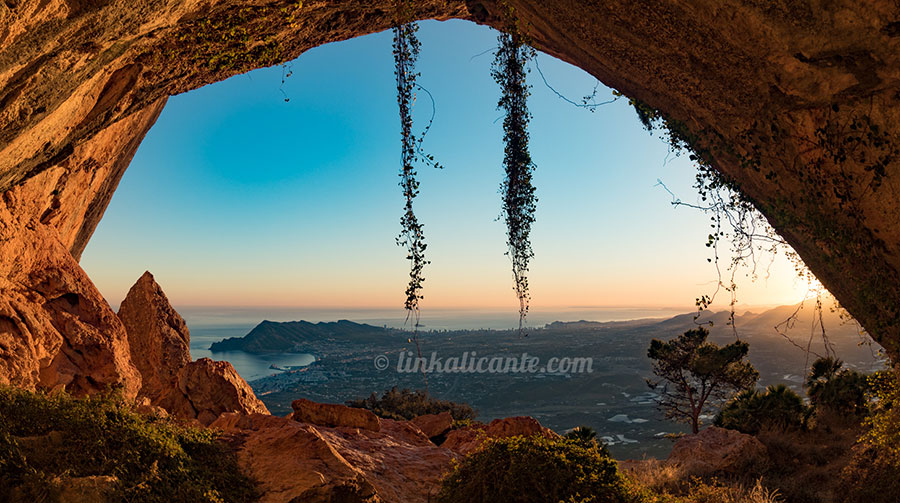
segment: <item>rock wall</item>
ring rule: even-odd
[[[582,68],[618,90],[665,114],[765,215],[848,311],[895,357],[900,354],[900,106],[900,5],[890,0],[840,0],[828,3],[739,0],[615,0],[600,3],[583,0],[508,0],[535,46]],[[392,2],[239,0],[115,2],[110,1],[22,0],[0,4],[0,186],[9,195],[35,193],[34,199],[18,197],[0,220],[5,237],[0,253],[9,258],[36,252],[33,248],[55,242],[54,261],[62,248],[78,258],[136,147],[168,97],[255,68],[290,60],[311,47],[389,28],[393,15]],[[7,379],[88,389],[95,384],[75,385],[75,376],[93,372],[77,368],[72,350],[65,365],[52,363],[70,336],[66,330],[37,329],[28,343],[12,328],[5,328],[4,365]],[[463,18],[502,27],[506,22],[497,1],[415,1],[415,18]],[[8,267],[2,272],[11,284],[1,298],[8,304],[18,295],[32,299],[5,323],[9,327],[46,308],[45,296],[30,277],[41,274],[42,263]],[[74,262],[65,264],[67,282],[90,294],[92,317],[108,319],[108,309]],[[37,373],[53,365],[68,368],[64,377],[38,378]],[[21,354],[28,364],[10,363],[13,354]],[[110,329],[106,337],[121,338],[121,329]],[[123,380],[132,374],[122,362]]]
[[[0,383],[30,388],[63,389],[75,394],[93,393],[121,385],[126,396],[134,398],[141,386],[140,374],[131,362],[125,330],[123,325],[70,253],[70,249],[55,228],[42,222],[42,213],[35,211],[45,188],[65,176],[66,170],[56,166],[3,193],[0,202]]]

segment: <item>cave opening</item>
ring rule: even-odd
[[[389,326],[402,326],[403,255],[395,244],[400,203],[396,182],[397,133],[389,31],[318,47],[284,65],[260,69],[171,98],[135,156],[80,262],[114,307],[144,269],[152,271],[190,323],[227,326],[230,331],[210,335],[235,337],[261,319],[326,321],[348,318]],[[694,298],[711,290],[716,274],[705,244],[710,222],[707,214],[670,205],[673,193],[686,200],[696,199],[695,166],[686,155],[676,155],[660,137],[648,134],[625,99],[615,100],[611,90],[578,68],[541,53],[530,69],[533,146],[537,169],[538,217],[535,225],[534,326],[556,321],[664,316],[692,311]],[[502,147],[496,102],[498,90],[489,73],[496,31],[466,21],[422,22],[421,82],[430,94],[418,93],[414,109],[416,118],[436,117],[426,145],[446,169],[421,168],[421,217],[428,230],[429,258],[422,323],[428,328],[507,328],[516,324],[499,210]],[[785,259],[776,257],[758,282],[742,277],[738,310],[794,304],[806,298],[808,288]],[[585,95],[609,103],[591,110],[572,105]],[[209,341],[200,337],[194,350],[206,355]]]

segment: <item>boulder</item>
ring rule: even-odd
[[[245,380],[238,375],[231,363],[224,361],[214,361],[208,358],[203,358],[186,365],[180,370],[177,379],[177,385],[161,401],[159,405],[177,417],[197,419],[201,424],[207,425],[213,422],[224,412],[259,413],[268,413],[266,406],[259,400]]]
[[[488,425],[485,430],[486,434],[492,438],[504,438],[514,436],[523,436],[540,435],[549,438],[560,437],[550,429],[542,427],[536,419],[526,416],[513,417],[493,420]]]
[[[682,437],[675,444],[667,460],[671,464],[678,464],[682,472],[690,475],[701,476],[716,473],[738,473],[750,463],[756,462],[766,458],[767,454],[766,448],[756,437],[733,430],[710,426],[696,434]]]
[[[449,469],[454,455],[451,451],[434,445],[418,428],[406,421],[381,420],[379,431],[357,427],[330,427],[262,414],[224,413],[211,426],[222,430],[236,450],[239,464],[249,475],[259,482],[263,502],[298,501],[316,503],[346,502],[359,503],[393,502],[424,503],[432,500],[440,485],[440,480]],[[301,410],[314,410],[310,403],[301,404]]]
[[[319,403],[304,399],[299,399],[292,402],[293,413],[292,417],[295,421],[330,427],[340,427],[359,428],[376,432],[380,430],[380,422],[378,417],[369,410],[358,408],[352,408],[344,405]]]
[[[450,431],[440,446],[448,449],[459,455],[465,455],[477,449],[485,441],[489,438],[484,431],[484,425],[470,426]]]
[[[150,272],[146,271],[131,288],[119,307],[118,316],[126,328],[131,354],[131,359],[142,375],[142,387],[139,395],[147,397],[154,403],[158,403],[162,398],[178,385],[178,376],[181,369],[191,362],[189,348],[190,334],[186,323],[170,304],[167,297]]]
[[[418,416],[410,421],[424,433],[427,437],[432,438],[440,436],[449,431],[453,423],[453,419],[450,413],[446,411],[438,414],[429,414]]]

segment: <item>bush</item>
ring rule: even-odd
[[[894,503],[900,491],[900,383],[894,371],[880,371],[868,377],[868,384],[872,401],[871,410],[864,422],[868,429],[854,449],[854,457],[841,474],[842,481],[841,494],[842,500],[851,503]]]
[[[430,414],[437,414],[445,411],[450,412],[455,421],[474,420],[478,413],[468,404],[442,400],[430,396],[427,392],[420,390],[413,391],[408,389],[398,390],[397,386],[392,389],[384,393],[380,399],[373,392],[368,399],[351,400],[344,403],[351,407],[368,409],[380,417],[388,419],[401,420],[409,420],[421,415]]]
[[[436,501],[443,503],[511,502],[530,503],[564,502],[569,503],[622,503],[643,501],[631,487],[629,482],[619,474],[616,461],[598,448],[588,448],[567,439],[549,439],[538,436],[489,440],[479,449],[454,466],[452,471],[444,480]]]
[[[586,448],[590,448],[594,447],[600,449],[602,454],[609,456],[606,446],[597,441],[597,432],[592,427],[586,426],[578,426],[565,434],[564,438]]]
[[[800,396],[796,393],[783,385],[770,385],[764,393],[757,390],[747,390],[738,394],[724,406],[715,419],[714,425],[750,434],[757,434],[763,429],[772,429],[789,430],[802,428],[809,411]]]
[[[862,415],[866,410],[868,382],[865,375],[849,369],[842,369],[843,361],[829,357],[824,357],[816,360],[813,364],[806,382],[808,395],[814,407],[848,415]]]
[[[0,386],[0,500],[10,500],[14,491],[21,497],[42,501],[47,498],[48,482],[57,477],[115,476],[117,481],[112,489],[114,500],[150,502],[238,502],[255,500],[257,496],[253,482],[239,472],[234,455],[217,441],[217,434],[212,430],[180,426],[170,420],[136,413],[115,394],[78,399],[64,393],[42,394]]]

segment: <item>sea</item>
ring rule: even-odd
[[[255,355],[239,351],[213,352],[209,350],[210,344],[227,338],[244,336],[263,320],[283,322],[304,320],[310,322],[335,321],[343,319],[379,326],[395,328],[411,327],[404,309],[314,309],[291,307],[227,307],[183,306],[176,308],[187,322],[191,335],[190,351],[193,359],[206,357],[230,362],[245,380],[252,381],[278,373],[286,369],[303,367],[315,361],[315,355],[302,353]],[[530,311],[527,320],[529,326],[539,327],[555,321],[619,321],[650,318],[667,318],[692,310],[688,308],[600,307],[579,306],[564,309],[544,310],[537,309]],[[518,312],[514,310],[439,309],[422,311],[419,320],[420,330],[510,329],[518,327]]]

